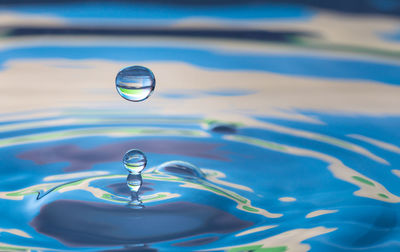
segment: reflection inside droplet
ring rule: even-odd
[[[127,184],[131,192],[133,192],[137,193],[139,190],[142,184],[142,175],[140,174],[129,174],[127,178]]]
[[[117,74],[115,82],[118,93],[124,98],[130,101],[138,102],[146,99],[150,96],[153,91],[155,87],[155,78],[153,72],[147,68],[140,66],[131,66],[123,69]]]
[[[130,173],[135,174],[139,174],[145,167],[147,163],[147,160],[145,155],[139,150],[134,149],[130,150],[125,154],[123,159],[123,163],[125,167]]]

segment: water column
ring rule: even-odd
[[[128,170],[129,174],[127,177],[127,185],[131,192],[131,200],[128,205],[133,208],[142,208],[144,207],[141,200],[140,201],[139,191],[142,184],[142,178],[141,171],[146,167],[147,161],[146,157],[142,151],[136,149],[132,149],[127,152],[124,156],[123,161],[124,166]]]

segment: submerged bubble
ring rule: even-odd
[[[160,165],[156,170],[162,173],[171,175],[184,178],[187,179],[203,179],[205,178],[205,174],[196,166],[190,163],[182,161],[169,161],[171,162],[166,162]]]
[[[131,66],[123,69],[117,74],[115,82],[118,93],[124,98],[130,101],[137,102],[142,101],[148,98],[154,90],[156,81],[154,75],[150,69],[140,66]]]
[[[123,159],[123,163],[125,167],[130,173],[135,174],[139,174],[145,167],[147,163],[147,161],[146,157],[143,152],[139,151],[141,150],[131,149],[133,150],[130,150],[125,154]]]

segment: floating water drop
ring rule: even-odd
[[[205,178],[205,174],[196,166],[190,163],[182,161],[169,161],[171,162],[166,162],[160,165],[156,170],[162,173],[171,175],[184,178],[187,179],[203,179]]]
[[[119,94],[124,98],[130,101],[137,102],[142,101],[146,99],[150,96],[154,89],[156,83],[154,75],[150,69],[140,66],[131,66],[123,69],[117,74],[115,82],[116,82],[116,88]]]
[[[130,150],[125,154],[123,159],[123,163],[125,167],[130,173],[135,174],[139,174],[145,167],[147,163],[147,161],[146,157],[143,152],[139,151],[141,150],[131,149],[133,150]]]

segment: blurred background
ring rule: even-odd
[[[100,106],[127,104],[115,95],[113,84],[116,73],[121,68],[131,64],[141,64],[147,66],[155,72],[159,84],[151,103],[135,105],[137,110],[154,108],[169,113],[193,109],[190,114],[202,114],[227,108],[253,114],[272,114],[284,117],[298,109],[358,112],[367,114],[398,113],[398,91],[399,75],[397,69],[400,3],[395,0],[322,1],[220,1],[2,1],[0,17],[1,21],[1,112],[10,112],[53,107],[80,107],[84,103]],[[195,96],[189,107],[182,108],[172,101],[183,102],[190,96]],[[15,86],[24,91],[15,92]]]

